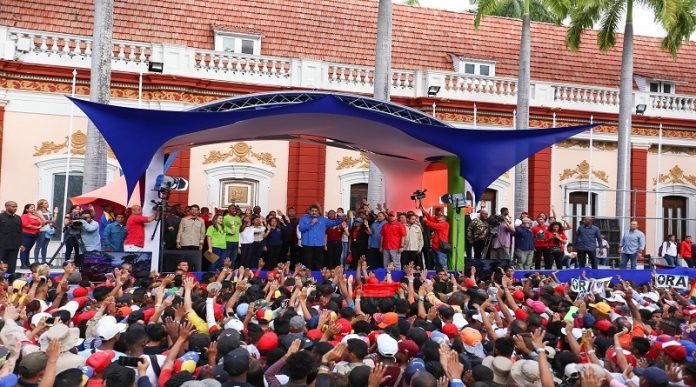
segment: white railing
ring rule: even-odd
[[[576,104],[602,105],[615,106],[619,106],[619,93],[618,89],[610,89],[598,87],[591,87],[572,85],[554,85],[554,101],[565,102]]]
[[[13,58],[17,60],[64,65],[89,66],[92,50],[92,37],[76,36],[63,34],[38,32],[13,29],[9,31],[9,39],[14,42],[15,53]],[[153,45],[148,43],[142,43],[114,40],[113,44],[112,55],[114,67],[119,70],[129,69],[134,65],[142,65],[147,63],[153,52]]]
[[[374,86],[374,67],[363,66],[310,59],[251,55],[200,49],[180,46],[114,40],[112,70],[128,72],[145,72],[149,61],[164,63],[164,74],[188,77],[263,85],[273,87],[327,90],[372,95]],[[394,69],[391,74],[391,95],[412,98],[427,97],[429,86],[439,86],[440,90],[436,98],[515,105],[519,84],[515,78],[488,77],[436,70],[421,70],[417,71]],[[81,68],[90,68],[92,48],[92,37],[24,30],[0,26],[0,59]],[[530,85],[530,106],[568,109],[591,112],[619,113],[619,88],[612,88],[534,81]],[[634,106],[644,103],[647,107],[645,114],[664,117],[696,119],[696,96],[653,93],[636,91],[633,96]]]
[[[276,82],[280,85],[285,86],[289,85],[292,74],[292,63],[291,59],[275,57],[247,55],[228,52],[222,52],[210,50],[194,50],[192,66],[192,70],[196,72],[198,76],[209,78],[264,83],[272,83]]]
[[[649,97],[650,103],[648,108],[660,111],[696,112],[695,102],[696,97],[692,96],[681,95],[673,94],[651,93]]]

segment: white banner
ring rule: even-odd
[[[572,278],[571,281],[571,291],[575,292],[579,294],[587,294],[593,291],[593,280],[588,280],[576,278]]]
[[[655,278],[656,288],[673,288],[681,290],[686,290],[690,289],[689,277],[681,275],[663,274],[656,274]]]

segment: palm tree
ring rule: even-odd
[[[113,28],[113,10],[114,0],[96,0],[95,3],[90,81],[90,100],[102,103],[108,103],[110,98],[111,64],[113,52],[112,34]],[[82,192],[89,192],[106,185],[107,161],[107,150],[106,141],[90,120],[87,131],[87,140],[85,152],[84,174]]]
[[[387,101],[389,100],[391,72],[392,25],[392,0],[379,0],[377,37],[376,46],[374,82],[374,98]],[[368,176],[368,201],[373,206],[384,201],[384,195],[383,178],[382,173],[373,161],[370,160]]]
[[[616,45],[616,33],[622,17],[625,15],[619,97],[618,154],[616,216],[621,219],[621,232],[625,230],[628,224],[630,213],[630,177],[631,121],[634,104],[633,99],[633,12],[634,0],[579,0],[569,9],[570,27],[567,33],[566,42],[569,49],[574,50],[579,49],[583,32],[598,25],[597,42],[600,50],[605,51]],[[695,0],[646,0],[641,2],[654,13],[656,21],[662,25],[668,33],[662,42],[662,48],[670,52],[675,57],[683,41],[689,38],[696,28],[696,17],[692,12],[696,4]]]
[[[420,4],[419,0],[404,0],[403,4],[411,6],[420,6]]]
[[[526,129],[529,125],[529,100],[530,78],[531,46],[531,31],[532,9],[536,16],[545,18],[557,23],[563,18],[558,16],[554,18],[550,15],[562,15],[566,12],[563,1],[553,2],[545,0],[477,0],[473,3],[476,7],[474,23],[477,29],[483,17],[490,15],[495,15],[513,17],[520,17],[522,21],[522,30],[520,40],[517,93],[517,99],[515,127],[519,129]],[[528,209],[528,162],[524,160],[515,166],[514,214],[518,214]]]

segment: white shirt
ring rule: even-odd
[[[255,231],[254,227],[250,226],[249,226],[239,233],[239,243],[242,244],[250,244],[254,242],[254,231]]]
[[[669,255],[675,257],[677,256],[677,244],[673,242],[669,241],[665,241],[662,245],[662,256],[667,255]]]
[[[609,246],[608,242],[606,239],[602,240],[602,245],[597,248],[596,257],[599,258],[606,258],[608,253]]]

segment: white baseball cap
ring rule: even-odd
[[[105,340],[109,340],[113,338],[118,334],[126,331],[127,325],[123,323],[118,323],[115,317],[111,316],[105,316],[97,322],[96,332],[97,336],[98,336]]]

